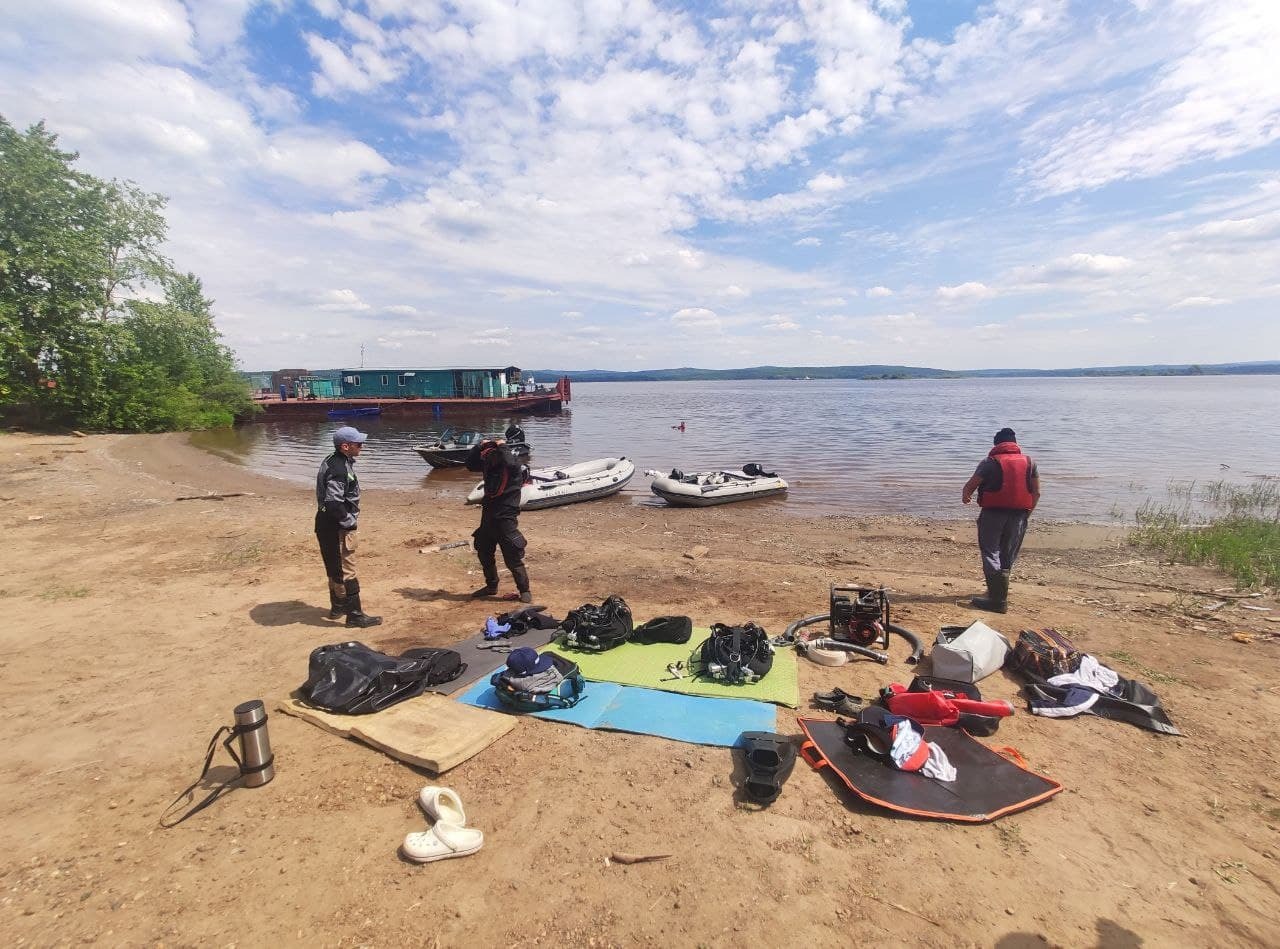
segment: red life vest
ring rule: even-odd
[[[1022,454],[1019,446],[1013,442],[1002,442],[991,449],[988,456],[1000,465],[1002,472],[1002,482],[998,491],[979,490],[978,504],[984,508],[1001,508],[1031,511],[1036,504],[1028,485],[1028,475],[1032,462],[1030,458]]]

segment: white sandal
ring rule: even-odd
[[[442,820],[436,823],[429,831],[407,834],[402,846],[403,855],[412,861],[422,863],[469,855],[481,849],[484,839],[483,832],[477,829],[465,827]]]
[[[418,798],[420,805],[429,818],[434,821],[444,821],[464,827],[467,823],[465,812],[459,796],[451,788],[436,786],[426,786],[420,792]]]

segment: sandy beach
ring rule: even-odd
[[[4,434],[0,500],[13,544],[4,578],[5,769],[0,777],[1,925],[9,945],[728,945],[818,945],[875,940],[930,946],[1274,945],[1280,941],[1280,749],[1276,602],[1271,596],[1204,611],[1229,580],[1210,570],[1166,563],[1126,545],[1122,529],[1032,523],[1007,616],[986,619],[1012,638],[1020,628],[1052,626],[1126,675],[1152,685],[1185,737],[1164,737],[1104,719],[1044,720],[1025,713],[1016,680],[1001,672],[982,682],[984,696],[1013,700],[1019,710],[987,744],[1012,747],[1067,790],[1043,805],[981,827],[906,819],[855,802],[802,762],[771,809],[743,804],[737,756],[725,750],[530,720],[446,776],[487,841],[475,856],[416,867],[396,855],[404,833],[425,827],[414,797],[431,776],[294,718],[271,714],[278,775],[264,789],[238,789],[174,830],[158,828],[159,813],[198,773],[207,740],[240,701],[262,697],[269,708],[304,681],[312,648],[354,637],[385,651],[452,643],[477,631],[492,608],[466,599],[481,580],[470,548],[420,554],[420,548],[467,539],[479,513],[456,502],[364,482],[360,562],[365,605],[386,623],[356,637],[326,618],[326,585],[311,529],[313,502],[307,487],[257,475],[192,448],[184,435],[60,437]],[[956,602],[980,591],[973,521],[783,517],[764,503],[688,511],[635,506],[617,498],[523,516],[535,595],[554,615],[618,592],[640,619],[678,612],[700,625],[755,619],[774,635],[796,618],[824,611],[831,582],[889,586],[897,619],[931,642],[940,626],[980,618]],[[801,715],[812,692],[837,686],[864,696],[911,675],[902,641],[893,642],[890,665],[800,666]],[[613,851],[673,854],[662,862],[623,866],[606,861]],[[778,730],[799,735],[793,710],[779,710]],[[245,492],[222,500],[177,500],[209,493]]]

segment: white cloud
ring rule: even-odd
[[[936,295],[942,302],[970,302],[989,298],[996,294],[994,290],[983,283],[974,281],[970,281],[957,285],[937,287]]]
[[[1172,309],[1193,308],[1205,308],[1223,306],[1231,301],[1208,296],[1188,296],[1171,305]]]
[[[345,200],[356,197],[352,190],[363,183],[386,174],[393,168],[377,151],[362,142],[353,139],[337,140],[317,134],[291,132],[275,136],[268,141],[261,154],[261,167],[265,170],[308,186],[331,193]]]
[[[719,331],[722,327],[722,321],[714,311],[704,308],[695,307],[680,309],[671,316],[670,321],[683,329],[702,331]]]
[[[319,294],[316,308],[321,310],[338,312],[349,311],[365,311],[370,309],[370,305],[361,300],[356,292],[348,288],[332,289]]]
[[[467,341],[478,346],[486,346],[509,347],[513,345],[510,327],[482,329],[476,332]]]
[[[368,92],[397,78],[404,72],[404,66],[396,59],[385,54],[379,47],[381,43],[357,42],[347,51],[333,41],[315,34],[307,34],[306,46],[319,67],[313,78],[313,89],[318,96],[326,96],[355,92]],[[343,16],[344,25],[360,34],[368,34],[370,28],[376,32],[376,27],[362,17],[349,13]]]
[[[1184,0],[1167,5],[1173,27],[1186,29],[1179,54],[1161,65],[1136,101],[1128,88],[1109,99],[1091,101],[1063,115],[1063,121],[1034,126],[1027,145],[1037,153],[1022,169],[1036,190],[1045,195],[1097,188],[1114,181],[1157,176],[1192,161],[1228,158],[1280,139],[1280,73],[1275,64],[1276,49],[1280,49],[1280,7],[1271,0],[1241,0],[1228,4],[1205,0]]]
[[[818,193],[835,192],[845,187],[846,182],[844,178],[826,173],[822,173],[808,180],[807,185],[808,190]]]
[[[763,328],[768,331],[791,331],[800,329],[800,325],[789,317],[779,314],[774,314],[763,324]]]
[[[1055,261],[1049,267],[1049,272],[1054,274],[1096,276],[1106,276],[1122,272],[1133,266],[1133,261],[1123,256],[1085,253],[1076,253]]]
[[[187,11],[179,0],[42,0],[38,3],[21,2],[5,4],[4,19],[0,29],[11,28],[31,39],[49,31],[56,32],[56,44],[67,52],[90,60],[131,59],[151,59],[187,63],[196,59]]]
[[[884,298],[893,296],[894,291],[887,287],[878,285],[867,290],[866,295],[870,298]]]
[[[806,237],[798,240],[794,242],[795,246],[804,247],[817,247],[822,246],[822,239],[815,237]]]

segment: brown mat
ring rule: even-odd
[[[518,718],[465,705],[443,696],[429,693],[399,703],[377,713],[356,716],[335,714],[304,705],[295,694],[277,703],[279,710],[307,721],[339,736],[357,739],[395,758],[439,774],[475,756],[517,725]]]

